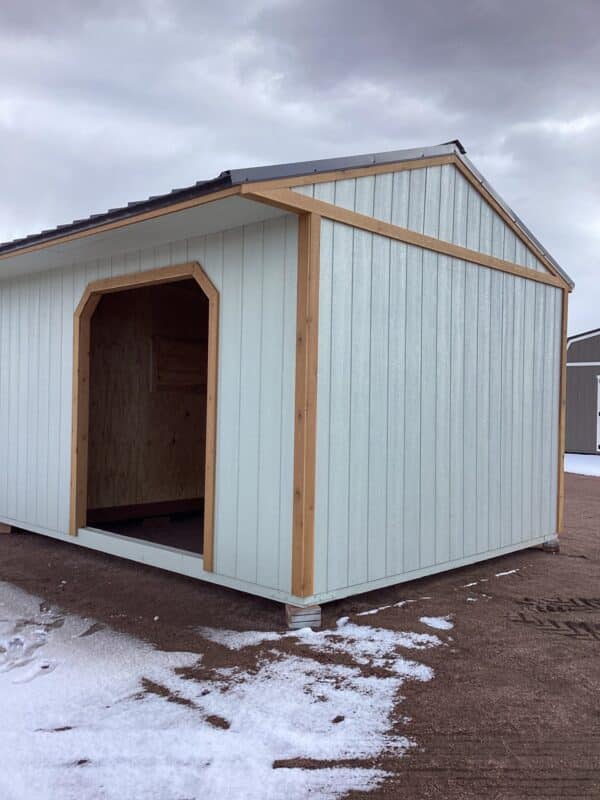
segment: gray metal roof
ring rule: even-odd
[[[176,189],[100,213],[30,235],[0,244],[0,255],[14,253],[24,248],[58,239],[66,235],[93,229],[110,222],[126,219],[148,211],[168,206],[174,203],[214,193],[223,189],[250,182],[258,182],[290,177],[290,178],[339,170],[348,170],[368,166],[390,164],[452,154],[458,157],[480,183],[493,197],[525,235],[546,257],[570,286],[574,286],[573,281],[545,249],[513,211],[492,188],[465,155],[466,151],[460,141],[456,139],[439,145],[328,159],[324,159],[225,171],[215,178],[196,182],[190,186]]]
[[[583,338],[591,337],[597,334],[600,334],[600,328],[595,328],[597,329],[592,329],[576,334],[569,336],[567,341],[569,342],[576,341]]]
[[[229,171],[234,184],[316,174],[340,170],[352,169],[376,165],[382,165],[452,154],[463,155],[466,151],[458,139],[444,144],[422,148],[415,148],[377,153],[283,164]]]

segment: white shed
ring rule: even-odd
[[[326,601],[409,580],[553,540],[562,528],[566,313],[572,282],[469,162],[459,141],[429,148],[226,172],[213,179],[0,246],[0,521],[12,526],[306,608]]]

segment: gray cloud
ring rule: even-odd
[[[600,265],[600,174],[596,156],[600,142],[600,98],[597,86],[600,63],[600,7],[595,0],[539,0],[496,2],[485,0],[399,2],[395,0],[268,0],[204,2],[189,0],[101,0],[93,4],[64,0],[52,4],[52,13],[33,0],[0,4],[0,161],[3,191],[0,200],[0,236],[3,240],[214,175],[225,168],[430,144],[460,136],[475,163],[575,279],[570,329],[599,326],[597,271]]]

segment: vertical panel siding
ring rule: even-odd
[[[9,340],[10,330],[10,287],[0,285],[0,439],[5,445],[8,443],[9,421],[10,377],[10,344]],[[6,468],[0,475],[0,507],[8,509],[8,471]]]
[[[580,366],[567,367],[567,403],[566,426],[566,446],[567,452],[598,454],[597,445],[597,412],[598,384],[597,380],[600,370],[597,366],[584,367]]]
[[[439,260],[439,267],[437,273],[437,319],[435,327],[436,337],[436,364],[434,389],[436,404],[435,429],[434,427],[436,473],[435,480],[436,492],[435,515],[435,563],[444,563],[450,560],[451,532],[450,504],[451,452],[451,418],[450,414],[452,361],[451,356],[452,334],[452,271],[448,259],[442,256]]]
[[[297,223],[294,216],[283,217],[209,236],[171,242],[155,247],[72,265],[48,273],[20,277],[0,283],[0,451],[0,517],[16,524],[65,533],[68,529],[70,486],[73,314],[85,286],[92,280],[198,259],[219,290],[221,310],[220,329],[215,532],[215,572],[281,591],[290,591],[296,310]]]
[[[370,298],[370,311],[371,317],[369,363],[369,404],[370,416],[367,422],[369,475],[367,509],[367,579],[386,572],[386,547],[377,547],[379,531],[386,529],[388,508],[388,489],[387,480],[388,458],[389,388],[390,378],[388,369],[390,341],[388,336],[390,304],[390,240],[378,238],[373,240],[372,271]],[[381,353],[385,353],[385,357],[381,359]]]
[[[430,566],[435,563],[437,474],[436,429],[436,399],[437,354],[436,350],[438,259],[437,255],[429,251],[423,251],[423,260],[421,304],[422,309],[421,322],[421,350],[415,352],[421,361],[421,383],[415,387],[420,408],[420,498],[421,502],[420,515],[420,530],[419,565]]]
[[[388,243],[389,301],[387,319],[387,330],[388,348],[386,358],[373,358],[372,365],[378,365],[379,371],[387,373],[388,381],[386,431],[386,465],[380,464],[379,472],[386,469],[387,497],[386,534],[385,549],[379,544],[380,530],[371,530],[370,553],[384,553],[386,576],[398,574],[404,570],[404,539],[405,535],[404,498],[406,488],[405,457],[406,444],[405,427],[405,417],[407,374],[406,366],[407,286],[407,262],[408,248],[404,244],[375,237],[374,247],[379,248]],[[378,461],[374,456],[371,460],[371,475],[377,474]],[[373,572],[369,579],[376,578]]]
[[[333,592],[351,585],[356,592],[371,581],[404,576],[418,570],[434,570],[469,556],[489,557],[502,548],[554,533],[556,506],[556,460],[559,371],[560,290],[364,233],[337,223],[323,221],[318,410],[316,538],[316,593]],[[504,240],[487,217],[484,223],[486,247],[497,248]],[[464,228],[464,236],[481,236],[482,219],[473,216]],[[375,204],[382,207],[375,182]],[[327,568],[319,563],[326,552]],[[424,225],[429,214],[424,204]]]
[[[472,555],[477,552],[477,469],[478,463],[477,440],[477,407],[478,393],[477,389],[478,345],[478,320],[479,314],[478,291],[478,267],[468,263],[464,266],[465,274],[465,326],[462,334],[464,350],[463,401],[462,413],[463,417],[463,487],[461,488],[463,501],[463,555]]]
[[[420,393],[422,358],[422,319],[423,251],[416,248],[407,248],[406,291],[405,362],[405,400],[403,420],[398,420],[397,424],[402,424],[404,428],[404,491],[403,504],[404,526],[402,572],[408,572],[418,568],[420,561],[420,542],[421,480],[421,416]],[[390,331],[390,336],[401,335],[400,332]],[[392,263],[391,270],[396,267]]]
[[[239,365],[240,370],[239,389],[239,456],[237,464],[238,472],[238,521],[235,575],[249,582],[256,582],[257,571],[258,515],[258,490],[260,423],[260,380],[256,381],[256,376],[261,374],[262,364],[262,310],[263,273],[262,226],[254,226],[244,233],[242,267],[242,291],[241,296],[242,310],[240,330],[241,347]]]
[[[354,250],[352,282],[352,308],[350,345],[351,355],[349,486],[349,552],[348,557],[350,581],[354,584],[363,582],[367,579],[368,563],[367,541],[368,519],[370,393],[369,381],[364,378],[370,374],[371,290],[371,272],[360,267],[365,263],[372,264],[372,238],[369,234],[354,230]]]
[[[295,187],[295,191],[362,213],[480,252],[496,256],[537,271],[547,272],[545,267],[453,164],[411,170]],[[371,204],[361,203],[361,198],[373,195],[373,185],[378,204],[373,212]]]
[[[452,290],[452,309],[451,342],[449,359],[450,363],[450,460],[451,467],[450,486],[449,560],[459,559],[464,551],[464,508],[463,495],[464,475],[464,452],[465,440],[464,436],[465,346],[465,322],[467,317],[465,309],[466,273],[465,268],[453,268],[452,262],[449,262]]]
[[[331,337],[331,394],[337,405],[327,411],[330,416],[328,526],[331,533],[328,549],[328,585],[335,589],[347,586],[349,567],[349,479],[350,457],[351,372],[352,281],[347,271],[353,262],[353,230],[344,226],[335,226],[333,240],[331,326],[336,335]]]

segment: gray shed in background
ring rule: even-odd
[[[600,328],[569,337],[567,348],[567,404],[566,427],[566,452],[592,454],[600,454]]]

